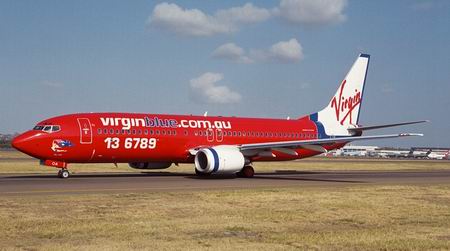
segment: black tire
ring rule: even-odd
[[[248,178],[252,178],[253,177],[255,172],[252,166],[248,165],[249,166],[244,166],[243,169],[239,172],[237,174],[238,177]]]
[[[64,169],[63,169],[58,172],[58,176],[63,179],[65,179],[69,178],[70,174],[68,170]]]

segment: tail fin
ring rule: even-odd
[[[336,93],[327,106],[319,112],[310,116],[311,119],[322,124],[325,135],[321,136],[343,136],[352,134],[347,129],[355,127],[358,123],[361,105],[363,98],[364,87],[369,63],[370,56],[366,54],[360,54],[349,71],[339,87]]]

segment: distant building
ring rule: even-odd
[[[343,147],[344,148],[333,150],[326,155],[331,156],[345,156],[358,157],[362,157],[369,156],[369,153],[373,152],[379,148],[378,146],[361,146],[351,145],[347,145]]]

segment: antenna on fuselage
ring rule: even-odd
[[[205,111],[204,115],[202,116],[207,117],[208,111]]]

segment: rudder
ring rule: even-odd
[[[361,104],[363,100],[364,87],[369,63],[370,55],[364,54],[360,54],[349,71],[329,103],[325,108],[316,114],[310,115],[323,125],[326,135],[331,136],[345,136],[350,135],[350,132],[346,129],[355,127],[358,123],[360,112]]]

